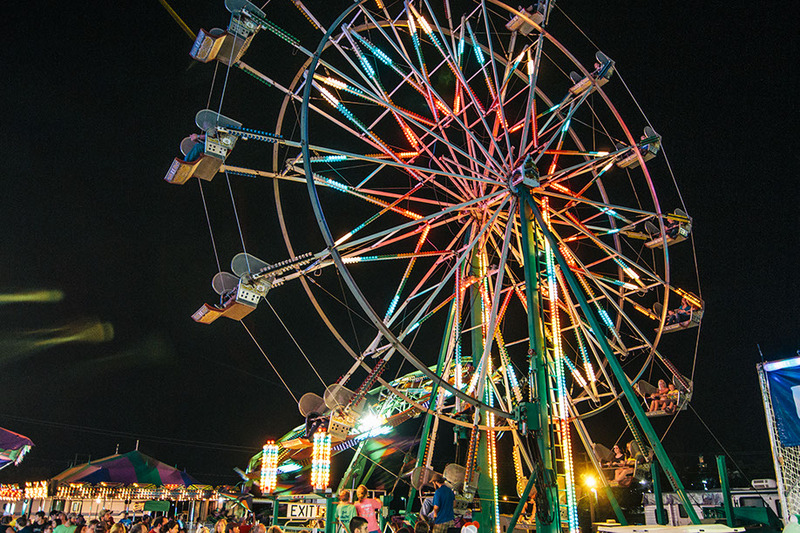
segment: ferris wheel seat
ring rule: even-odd
[[[199,31],[195,41],[190,51],[190,56],[196,60],[205,63],[215,60],[229,66],[239,61],[251,43],[254,34],[251,33],[245,37],[240,36],[218,28],[215,28],[209,31],[202,29]]]
[[[192,315],[194,321],[200,323],[209,324],[213,322],[218,318],[222,316],[236,320],[241,320],[256,308],[234,302],[224,306],[218,306],[211,304],[205,304]]]
[[[211,181],[220,169],[236,142],[236,137],[227,133],[217,130],[217,126],[222,127],[227,126],[227,122],[235,122],[228,118],[213,112],[207,113],[208,109],[199,112],[195,122],[206,132],[202,147],[203,151],[194,159],[194,148],[200,145],[190,137],[184,138],[180,145],[180,150],[184,155],[184,159],[175,157],[164,178],[167,182],[180,185],[184,184],[193,177],[207,181]]]
[[[312,446],[312,442],[305,438],[300,437],[281,442],[281,447],[289,450],[298,451],[306,449]]]
[[[332,438],[339,441],[346,440],[355,425],[357,421],[357,417],[351,412],[343,410],[339,410],[332,412],[329,420],[328,431]]]
[[[668,246],[677,244],[686,240],[691,232],[691,224],[686,225],[681,225],[676,236],[672,237],[668,235],[663,240],[660,236],[645,243],[645,246],[651,249],[663,247],[665,240],[667,245]]]
[[[691,233],[692,229],[692,219],[682,209],[678,209],[666,216],[665,231],[667,245],[677,244],[687,239]],[[651,238],[645,245],[650,249],[663,247],[664,241],[660,235],[660,229],[652,221],[648,220],[645,224],[645,230]]]
[[[640,139],[638,146],[642,159],[646,162],[654,158],[660,150],[662,137],[654,131],[650,126],[644,127],[644,132]],[[640,164],[639,159],[634,149],[630,148],[624,152],[617,161],[616,164],[619,168],[637,168]]]
[[[191,57],[205,63],[215,60],[229,66],[239,61],[249,46],[255,33],[260,29],[260,24],[254,17],[265,17],[264,13],[249,1],[245,0],[226,0],[226,7],[232,14],[227,31],[217,28],[208,31],[201,28],[190,51]]]
[[[218,158],[204,154],[194,161],[188,161],[176,157],[173,161],[164,178],[168,182],[173,184],[184,185],[190,178],[195,177],[207,181],[211,181],[218,172],[223,162]]]
[[[520,516],[513,531],[515,532],[519,531],[522,532],[535,531],[536,529],[535,519],[529,519],[523,516]],[[504,533],[511,533],[507,530],[513,515],[500,514],[500,521],[501,531]]]
[[[691,315],[689,320],[672,324],[665,326],[662,333],[668,333],[698,327],[701,321],[702,315],[702,311],[693,311]]]
[[[241,284],[237,287],[235,292],[232,291],[225,299],[222,305],[205,304],[191,316],[196,322],[208,324],[213,322],[221,316],[235,320],[240,320],[252,312],[257,306],[258,301],[261,296],[258,292],[252,290]]]
[[[595,70],[585,77],[581,77],[578,73],[570,72],[570,77],[574,84],[568,91],[574,96],[578,96],[594,87],[600,87],[606,84],[613,75],[614,71],[614,61],[609,58],[603,53],[598,51],[596,55],[596,59]]]
[[[661,410],[651,411],[645,413],[648,418],[654,418],[666,416],[670,416],[674,415],[678,411],[683,411],[687,410],[689,402],[690,401],[686,400],[681,403],[674,409],[665,409]]]
[[[516,31],[525,36],[531,33],[536,27],[529,22],[531,21],[540,27],[544,19],[544,14],[541,9],[536,9],[532,6],[527,7],[529,8],[519,9],[525,16],[516,15],[506,24],[506,28],[510,31]]]
[[[623,154],[622,158],[616,162],[617,167],[622,168],[637,168],[640,164],[639,159],[634,149],[630,149]],[[659,151],[660,145],[652,144],[648,144],[646,145],[640,145],[640,151],[642,156],[642,160],[646,162],[649,161],[655,157]]]
[[[692,397],[693,391],[693,387],[690,380],[684,389],[677,376],[672,379],[677,388],[667,393],[666,397],[668,402],[662,409],[658,409],[651,411],[646,411],[646,416],[650,418],[675,415],[673,414],[687,409]]]

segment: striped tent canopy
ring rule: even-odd
[[[199,484],[196,480],[188,474],[135,450],[122,454],[117,454],[72,467],[55,476],[54,481],[65,483],[114,483],[131,484],[135,483],[157,485],[180,485],[187,486]]]
[[[22,460],[24,456],[31,448],[33,444],[29,438],[0,427],[0,469],[12,464],[19,464]]]

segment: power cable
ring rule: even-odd
[[[260,448],[235,445],[229,444],[208,442],[140,434],[92,427],[45,420],[0,413],[0,418],[48,427],[95,434],[114,437],[121,437],[160,443],[209,449],[239,452],[258,452]]]

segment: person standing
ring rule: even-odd
[[[151,528],[148,533],[162,533],[162,526],[165,521],[165,517],[160,516],[153,518]]]
[[[110,531],[111,527],[115,522],[113,518],[111,510],[103,510],[99,516],[101,522],[102,522],[105,531]]]
[[[61,523],[54,528],[54,533],[75,533],[77,526],[74,521],[75,516],[71,514],[69,518],[67,517],[66,513],[61,512],[60,517]]]
[[[337,521],[340,526],[339,530],[343,533],[348,533],[349,524],[353,517],[357,516],[357,509],[351,502],[350,492],[347,490],[343,490],[339,492],[339,501],[336,512]]]
[[[131,526],[132,526],[133,522],[129,516],[129,513],[126,511],[124,511],[119,521],[118,522],[123,525],[126,529],[126,530],[130,530]]]
[[[47,520],[45,518],[45,512],[39,511],[33,516],[36,516],[32,524],[32,533],[43,533],[44,529],[47,524]]]
[[[448,528],[453,526],[454,522],[454,516],[453,507],[455,496],[451,488],[446,485],[443,476],[437,473],[431,481],[436,489],[433,499],[433,512],[434,522],[433,533],[446,533]]]
[[[373,498],[368,498],[368,489],[363,485],[359,485],[356,490],[357,501],[355,505],[359,517],[366,519],[368,524],[368,533],[380,533],[380,528],[377,519],[377,512],[382,506],[381,502]]]
[[[17,533],[33,533],[33,529],[32,525],[28,523],[28,519],[23,515],[16,519]]]

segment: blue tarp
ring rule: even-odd
[[[800,445],[800,367],[795,366],[767,371],[772,405],[776,421],[779,439],[783,446],[793,446]]]

